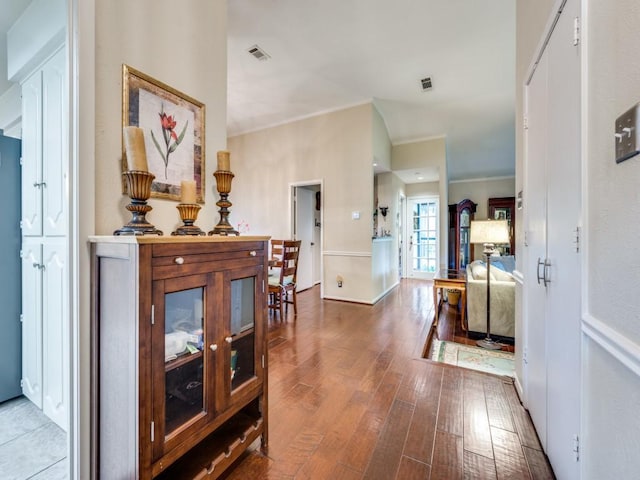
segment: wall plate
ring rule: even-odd
[[[639,105],[638,103],[616,119],[615,128],[615,153],[616,163],[620,163],[640,153],[638,149],[640,145],[638,126],[639,122],[637,117],[640,113]]]

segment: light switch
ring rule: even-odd
[[[638,149],[640,145],[638,126],[639,122],[637,117],[640,113],[640,104],[637,104],[616,119],[615,128],[615,147],[616,163],[620,163],[640,153]]]

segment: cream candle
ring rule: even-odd
[[[148,167],[144,139],[144,134],[141,128],[133,126],[126,126],[123,130],[124,143],[128,166],[129,171],[148,171]]]
[[[191,180],[181,180],[181,203],[186,204],[196,204],[196,185],[195,181]]]
[[[218,151],[217,154],[217,169],[220,171],[230,171],[230,153],[227,151]]]

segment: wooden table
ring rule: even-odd
[[[433,283],[433,289],[435,312],[434,326],[437,326],[439,313],[443,299],[443,292],[440,292],[440,299],[437,293],[443,289],[449,289],[461,291],[461,324],[463,331],[467,330],[465,323],[466,301],[466,272],[461,270],[442,269],[434,276]]]

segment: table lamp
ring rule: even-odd
[[[480,243],[484,245],[483,253],[486,257],[487,272],[486,315],[486,338],[476,342],[478,346],[486,349],[497,350],[501,350],[501,345],[496,342],[491,338],[490,329],[490,274],[491,256],[494,252],[495,244],[500,244],[509,243],[509,230],[508,221],[504,220],[473,220],[470,226],[470,244]]]

